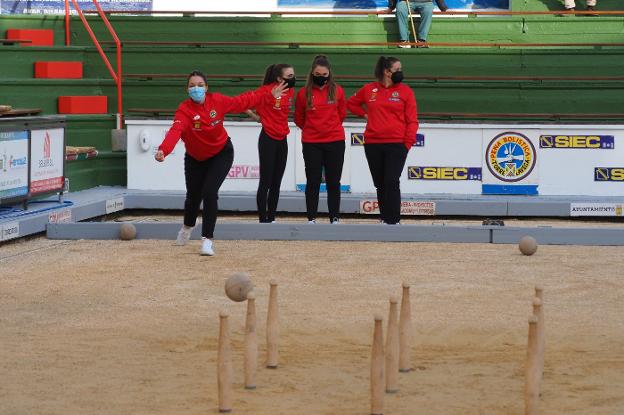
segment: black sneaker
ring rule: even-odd
[[[426,40],[418,39],[417,42],[420,43],[420,44],[415,47],[419,48],[429,48],[429,47]]]

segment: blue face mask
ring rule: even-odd
[[[189,88],[188,91],[190,97],[193,101],[197,103],[201,103],[204,99],[206,94],[206,89],[203,87],[197,86],[196,86]]]

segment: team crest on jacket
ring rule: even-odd
[[[281,109],[281,96],[276,98],[275,97],[274,107],[272,108],[277,109]]]
[[[375,89],[372,89],[371,97],[370,95],[369,101],[375,101],[377,96],[378,88],[374,88]]]
[[[392,97],[397,98],[395,97],[399,97],[399,93],[398,91],[394,91],[392,94]]]
[[[215,118],[217,115],[217,114],[216,110],[212,109],[214,110],[211,110],[209,114],[211,118]]]

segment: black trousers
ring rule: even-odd
[[[330,218],[339,218],[341,192],[340,191],[340,181],[344,162],[345,142],[343,140],[329,143],[303,143],[302,149],[305,166],[305,171],[307,180],[305,194],[308,220],[312,220],[316,218],[318,210],[319,194],[323,170],[324,168],[329,214]]]
[[[233,163],[234,155],[234,148],[229,138],[224,148],[216,155],[206,160],[200,161],[195,159],[188,154],[185,154],[185,175],[187,192],[184,209],[184,224],[191,227],[195,226],[198,213],[201,202],[203,201],[202,222],[202,237],[209,238],[213,237],[215,225],[217,217],[218,203],[218,191],[228,174]]]
[[[384,144],[365,144],[365,153],[373,181],[376,188],[379,207],[382,220],[388,224],[397,224],[400,220],[400,208],[401,204],[400,183],[400,179],[405,163],[408,151],[404,144],[400,143],[388,143]]]
[[[275,220],[275,216],[280,194],[280,189],[281,183],[286,166],[288,153],[288,147],[287,140],[276,140],[267,135],[263,129],[260,134],[258,143],[260,174],[257,196],[257,205],[259,220],[261,222],[271,222]]]

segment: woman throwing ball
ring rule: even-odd
[[[277,98],[286,90],[286,84],[282,82],[270,90],[261,89],[244,93],[233,98],[216,93],[208,93],[206,76],[201,71],[192,71],[187,78],[187,89],[190,98],[181,103],[176,111],[172,127],[167,133],[155,156],[156,161],[163,162],[166,156],[172,152],[178,141],[182,139],[186,148],[184,160],[186,189],[187,190],[184,208],[184,222],[176,241],[176,245],[185,245],[190,238],[192,228],[195,226],[200,204],[203,200],[201,255],[214,255],[212,240],[217,216],[218,204],[218,192],[233,163],[234,151],[231,141],[223,125],[225,115],[229,113],[240,113],[256,105],[267,95],[271,94]]]
[[[348,108],[353,114],[366,118],[367,123],[364,135],[364,150],[376,191],[382,222],[388,224],[398,224],[400,220],[401,197],[400,192],[400,178],[409,151],[415,142],[418,128],[417,107],[414,94],[410,87],[402,83],[403,77],[401,63],[397,58],[381,56],[376,64],[375,73],[377,81],[365,85],[347,101]]]

